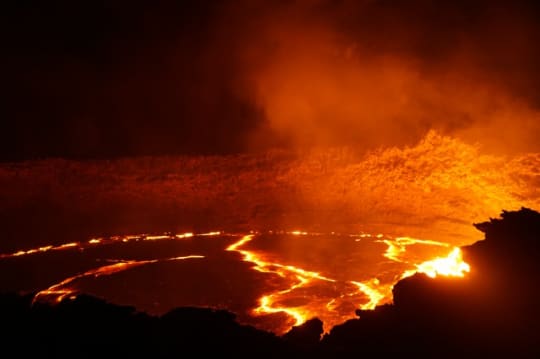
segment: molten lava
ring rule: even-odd
[[[469,272],[469,265],[462,260],[461,252],[458,247],[454,247],[448,256],[427,261],[417,264],[406,258],[407,246],[418,245],[444,247],[450,247],[446,243],[402,237],[392,239],[377,240],[384,243],[388,246],[384,256],[395,262],[414,265],[416,269],[408,269],[396,274],[390,282],[383,282],[376,277],[363,281],[350,280],[340,284],[340,293],[335,297],[326,297],[317,293],[312,294],[309,301],[300,305],[285,305],[288,299],[296,298],[302,289],[312,288],[316,287],[325,292],[325,284],[331,283],[337,287],[337,280],[313,271],[309,271],[298,267],[269,261],[265,259],[265,254],[243,248],[255,239],[252,233],[243,237],[238,241],[227,247],[227,251],[236,251],[242,255],[243,260],[254,264],[253,269],[265,273],[273,273],[288,279],[290,284],[287,288],[267,294],[259,298],[259,306],[253,310],[253,314],[262,315],[282,312],[294,319],[292,325],[299,325],[311,318],[317,317],[323,321],[325,332],[329,331],[332,327],[354,317],[353,313],[338,313],[336,303],[346,298],[354,301],[355,305],[365,310],[373,309],[378,305],[390,302],[392,298],[392,289],[395,283],[399,280],[417,273],[425,273],[431,277],[438,275],[463,277],[465,272]],[[382,234],[374,236],[362,233],[361,238],[371,237],[382,238]],[[291,235],[310,235],[306,232],[293,231]],[[282,334],[291,328],[288,326],[281,329]],[[305,292],[301,295],[306,296]]]
[[[461,277],[470,271],[470,265],[463,261],[461,251],[460,249],[456,247],[450,253],[447,257],[434,259],[417,265],[417,272],[425,274],[434,279],[438,275]]]
[[[79,291],[70,285],[76,280],[91,276],[96,277],[113,274],[146,264],[155,263],[162,261],[168,261],[192,259],[204,258],[204,256],[198,255],[190,255],[188,256],[167,258],[161,260],[127,261],[119,261],[113,264],[102,266],[85,272],[65,279],[61,282],[37,293],[34,297],[33,301],[44,300],[59,303],[68,296],[73,297]]]
[[[59,251],[74,250],[82,256],[87,250],[131,245],[150,242],[169,243],[182,240],[183,254],[174,256],[145,255],[146,258],[130,259],[117,259],[103,258],[108,264],[88,269],[67,277],[38,291],[33,301],[57,303],[85,292],[84,284],[105,276],[109,276],[135,268],[168,262],[200,259],[203,266],[211,262],[204,262],[216,253],[247,265],[246,272],[260,272],[262,289],[253,299],[254,306],[236,310],[240,321],[278,334],[282,334],[311,318],[317,317],[323,321],[325,332],[349,319],[356,317],[355,308],[367,310],[392,301],[392,287],[401,279],[417,273],[424,273],[431,277],[439,275],[461,277],[470,270],[469,265],[462,260],[460,248],[441,242],[404,237],[392,237],[381,234],[328,234],[299,231],[285,232],[277,231],[265,234],[254,232],[247,234],[225,234],[221,232],[148,235],[115,236],[108,238],[93,238],[86,242],[74,242],[56,246],[52,245],[1,255],[0,259],[18,258],[33,255],[42,257]],[[219,241],[209,241],[219,252],[206,252],[204,242],[210,236],[228,242],[224,247]],[[233,310],[227,302],[215,302],[186,303]],[[201,243],[196,250],[187,250],[197,243]],[[225,277],[226,282],[235,278]]]
[[[262,255],[252,251],[238,249],[254,239],[254,235],[247,235],[225,249],[228,251],[236,251],[243,255],[243,260],[254,264],[253,269],[265,273],[274,273],[283,278],[287,278],[291,283],[290,287],[280,291],[263,296],[259,300],[259,306],[252,311],[256,314],[269,314],[283,312],[291,316],[294,320],[293,325],[299,325],[305,322],[313,313],[301,308],[282,306],[276,298],[287,295],[293,291],[306,286],[313,281],[317,280],[331,282],[336,282],[333,279],[322,276],[318,273],[309,271],[289,265],[285,265],[280,263],[274,263],[265,261]],[[291,234],[298,235],[303,234],[301,232],[296,231]]]

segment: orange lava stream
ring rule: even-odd
[[[404,257],[406,253],[408,246],[416,244],[429,245],[436,246],[449,247],[449,244],[443,242],[439,242],[430,240],[424,240],[407,237],[398,237],[391,240],[390,239],[378,240],[378,242],[385,243],[388,247],[384,254],[385,257],[393,261],[401,263],[409,263]]]
[[[470,266],[463,261],[461,251],[459,247],[453,247],[446,243],[428,240],[423,240],[406,237],[399,237],[393,240],[384,240],[378,241],[385,243],[388,247],[383,256],[395,262],[411,264],[415,266],[415,270],[408,270],[403,273],[400,278],[401,279],[414,275],[416,273],[423,273],[434,279],[438,275],[457,277],[462,277],[470,271]],[[406,250],[406,246],[415,244],[428,245],[444,247],[452,247],[452,249],[446,257],[438,257],[432,260],[426,261],[419,264],[413,263],[409,260],[405,258]]]
[[[361,310],[373,310],[376,306],[392,302],[392,290],[394,285],[400,280],[412,276],[417,273],[423,273],[434,279],[438,275],[453,277],[462,277],[470,271],[470,265],[463,261],[460,248],[452,246],[446,243],[429,240],[424,240],[407,237],[398,237],[392,240],[387,239],[378,241],[387,244],[387,249],[383,255],[387,258],[395,262],[413,265],[414,269],[405,270],[402,274],[397,277],[393,283],[389,283],[381,284],[378,278],[374,278],[364,282],[352,282],[370,298],[370,301],[360,306]],[[446,257],[438,257],[432,260],[419,263],[415,263],[406,258],[407,246],[418,244],[443,247],[452,247],[452,249]]]
[[[401,279],[411,276],[417,273],[424,273],[431,277],[439,275],[461,277],[470,269],[469,265],[462,260],[459,247],[453,247],[448,256],[419,263],[412,262],[406,258],[407,246],[416,245],[423,245],[443,247],[451,247],[449,244],[430,240],[423,240],[406,237],[400,237],[393,239],[381,239],[383,235],[362,234],[358,237],[380,238],[376,241],[384,243],[388,246],[383,255],[392,261],[407,264],[415,268],[406,270],[392,280],[382,283],[378,277],[363,281],[349,281],[343,285],[341,294],[336,298],[329,298],[322,304],[316,303],[318,298],[312,298],[314,303],[310,304],[288,306],[283,303],[289,293],[312,284],[316,281],[337,282],[336,280],[315,272],[289,265],[267,261],[262,253],[248,250],[243,247],[254,239],[255,235],[251,234],[243,237],[226,248],[227,251],[235,251],[241,254],[244,261],[255,264],[253,269],[264,273],[273,273],[290,280],[290,286],[286,289],[264,295],[258,299],[259,305],[253,311],[254,315],[272,314],[282,312],[290,316],[294,321],[294,325],[300,325],[310,318],[317,317],[323,321],[325,333],[334,326],[354,317],[354,313],[343,314],[335,312],[337,302],[345,298],[354,300],[358,298],[358,307],[364,310],[371,310],[379,305],[391,302],[393,286]],[[310,235],[306,232],[295,231],[287,233],[294,235]],[[290,329],[290,327],[282,329],[283,333]]]
[[[289,288],[270,294],[262,296],[259,300],[259,307],[255,308],[253,312],[258,315],[283,312],[294,318],[294,325],[299,325],[305,322],[310,314],[298,308],[292,308],[278,305],[275,299],[277,296],[284,295],[304,286],[315,280],[331,282],[335,282],[335,280],[321,275],[316,272],[309,271],[289,265],[285,265],[278,263],[266,262],[259,253],[242,249],[238,249],[254,239],[254,235],[250,234],[243,237],[238,241],[232,244],[225,249],[228,251],[236,251],[242,255],[244,261],[254,263],[253,269],[265,273],[274,273],[282,277],[291,279],[293,284]],[[303,233],[294,231],[292,234],[298,235]]]
[[[170,234],[158,235],[152,235],[142,234],[138,235],[116,236],[105,238],[93,238],[85,242],[72,242],[59,245],[56,246],[50,245],[40,247],[26,250],[20,250],[14,253],[0,254],[0,259],[17,257],[53,251],[72,249],[84,249],[89,248],[98,244],[107,244],[117,242],[145,241],[168,240],[184,239],[196,236],[216,236],[221,234],[220,230],[215,232],[202,233],[196,235],[191,232],[171,235]]]
[[[262,273],[274,274],[284,279],[286,287],[263,294],[258,300],[258,306],[251,310],[252,316],[259,316],[283,313],[289,317],[290,321],[282,327],[271,329],[278,334],[283,334],[293,326],[300,325],[310,318],[318,317],[324,324],[324,331],[328,332],[332,327],[355,317],[354,307],[369,311],[379,305],[392,302],[392,287],[400,280],[418,273],[423,273],[433,278],[439,275],[461,277],[470,271],[470,266],[463,261],[460,249],[443,242],[405,237],[392,238],[379,234],[349,234],[356,242],[368,237],[379,243],[384,243],[387,247],[383,255],[388,260],[406,265],[408,268],[390,278],[373,277],[366,280],[338,280],[314,271],[270,260],[263,252],[244,248],[258,236],[257,234],[240,235],[240,239],[226,247],[226,251],[239,253],[243,261],[253,264],[252,269]],[[83,278],[110,275],[143,265],[166,261],[205,258],[201,255],[186,256],[144,260],[108,260],[115,263],[102,266],[67,278],[37,293],[33,302],[40,301],[59,303],[66,298],[72,298],[79,294],[73,283]],[[115,236],[108,238],[94,238],[84,242],[73,242],[55,246],[51,245],[20,251],[10,254],[0,254],[0,259],[17,257],[50,251],[73,249],[83,250],[98,245],[104,245],[118,242],[176,240],[195,237],[218,236],[224,233],[219,231],[198,234],[188,233],[179,234]],[[421,245],[448,249],[448,255],[428,260],[419,260],[408,252],[408,247]],[[296,230],[289,232],[268,232],[298,236],[318,236],[323,234]],[[354,308],[348,307],[352,303]]]
[[[425,274],[434,279],[438,275],[464,277],[465,273],[470,272],[470,265],[463,261],[461,251],[460,249],[456,247],[450,253],[447,257],[438,258],[417,265],[417,272]]]
[[[388,292],[392,293],[391,292],[393,285],[382,285],[377,277],[364,282],[350,281],[363,293],[369,298],[368,302],[360,305],[360,308],[364,310],[370,310],[374,309],[378,305],[386,298],[387,300]]]
[[[142,265],[165,261],[180,260],[198,258],[204,258],[204,256],[198,255],[191,255],[187,256],[174,257],[163,259],[143,260],[139,261],[133,260],[109,260],[117,263],[99,267],[67,278],[56,284],[48,288],[37,293],[34,297],[33,302],[48,299],[48,301],[55,303],[59,303],[68,296],[75,296],[77,290],[68,285],[79,279],[90,276],[98,277],[105,275],[109,275]],[[74,242],[63,244],[56,246],[50,245],[33,249],[23,250],[10,254],[0,254],[0,259],[17,257],[50,251],[73,249],[83,250],[99,244],[101,245],[119,242],[125,243],[133,241],[147,241],[170,240],[187,239],[196,236],[217,236],[223,233],[219,231],[214,231],[195,235],[191,232],[176,234],[152,235],[142,234],[138,235],[116,236],[105,238],[93,238],[85,242]]]
[[[149,260],[142,260],[138,261],[134,260],[128,261],[119,261],[113,264],[103,266],[96,268],[90,270],[65,279],[58,283],[53,285],[48,288],[37,293],[33,299],[33,303],[44,300],[55,303],[60,303],[68,296],[73,299],[77,292],[75,288],[68,286],[76,280],[91,276],[96,277],[113,274],[143,265],[160,262],[168,261],[205,258],[204,256],[198,255],[188,255],[190,256],[174,257],[158,260],[159,259]]]

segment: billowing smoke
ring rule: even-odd
[[[253,147],[281,144],[300,145],[352,145],[364,148],[415,143],[431,129],[481,145],[490,152],[539,151],[540,117],[538,97],[533,58],[538,58],[535,41],[540,40],[538,26],[533,25],[535,13],[531,5],[487,2],[461,2],[443,3],[435,1],[321,1],[258,2],[238,3],[225,12],[223,26],[242,27],[245,31],[237,32],[245,71],[241,76],[248,89],[246,96],[263,110],[265,121],[250,139]]]
[[[363,148],[417,143],[430,129],[482,145],[492,152],[539,151],[540,76],[536,66],[540,61],[540,9],[537,1],[522,1],[340,0],[304,0],[164,1],[139,3],[121,0],[105,3],[63,0],[52,3],[1,5],[4,53],[0,69],[3,80],[0,150],[2,160],[51,157],[106,157],[124,155],[209,154],[234,153],[280,146],[354,145]]]

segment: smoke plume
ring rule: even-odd
[[[364,148],[415,143],[430,130],[457,137],[495,152],[536,151],[540,146],[536,140],[540,132],[537,86],[529,76],[535,77],[533,58],[538,58],[538,51],[534,45],[539,38],[538,26],[534,25],[534,12],[530,5],[486,2],[458,2],[450,4],[431,1],[286,1],[281,3],[263,2],[237,5],[224,12],[224,33],[232,30],[226,26],[240,27],[246,31],[236,30],[241,72],[245,95],[264,113],[264,119],[251,138],[251,146],[258,147],[278,144],[301,145],[352,145]]]

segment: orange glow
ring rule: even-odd
[[[335,280],[321,275],[316,272],[309,271],[289,265],[269,262],[263,259],[262,254],[240,248],[253,240],[254,235],[246,235],[236,242],[230,245],[225,249],[228,251],[236,251],[242,255],[244,261],[254,263],[253,269],[265,273],[274,273],[284,278],[289,279],[291,283],[290,287],[274,293],[262,296],[259,300],[259,306],[252,311],[257,315],[282,312],[287,314],[292,317],[294,321],[293,325],[300,325],[310,318],[315,316],[316,313],[301,308],[289,307],[278,304],[279,300],[285,295],[297,289],[305,286],[315,280],[334,282]],[[290,232],[294,235],[302,234],[302,232]]]
[[[217,236],[223,233],[220,231],[214,231],[212,232],[211,232],[200,234],[202,236]]]
[[[290,11],[259,19],[260,28],[246,45],[248,61],[253,62],[254,44],[271,43],[273,51],[262,54],[261,64],[251,71],[248,75],[255,88],[249,91],[266,115],[269,131],[264,128],[253,140],[253,146],[259,145],[276,133],[288,139],[292,145],[302,147],[307,145],[352,144],[365,148],[403,144],[415,138],[420,138],[427,129],[435,129],[472,142],[480,141],[491,150],[498,151],[539,149],[534,133],[538,133],[540,113],[534,105],[504,86],[489,72],[485,66],[474,66],[473,53],[456,46],[436,65],[410,53],[375,50],[373,36],[367,42],[336,27],[332,15],[321,17],[306,16],[298,2],[292,2]],[[397,38],[384,40],[385,47],[403,36],[408,39],[403,43],[415,43],[406,27],[397,27]]]
[[[464,277],[464,275],[470,271],[470,265],[463,261],[461,250],[456,247],[450,253],[447,257],[434,259],[417,265],[417,272],[425,274],[434,279],[438,275],[460,277]]]
[[[392,290],[395,283],[401,279],[412,275],[417,272],[428,272],[433,267],[437,274],[454,275],[454,268],[463,269],[466,264],[456,264],[457,268],[449,264],[462,258],[455,253],[460,253],[459,248],[455,247],[448,258],[444,259],[419,262],[417,258],[408,254],[407,247],[420,245],[425,248],[439,248],[437,252],[450,246],[445,243],[428,240],[424,240],[407,237],[390,238],[380,234],[375,235],[365,234],[357,235],[355,241],[362,238],[377,238],[376,242],[386,243],[388,249],[382,254],[393,262],[405,264],[410,268],[396,273],[392,280],[383,281],[376,277],[363,281],[349,280],[344,283],[317,272],[267,259],[265,253],[244,248],[256,238],[254,234],[242,236],[237,242],[228,246],[226,250],[240,253],[244,261],[254,263],[253,270],[265,273],[274,273],[287,280],[289,286],[284,289],[262,295],[258,300],[259,306],[253,309],[253,314],[258,316],[279,313],[285,313],[291,318],[292,322],[277,331],[278,335],[284,333],[290,329],[291,325],[300,325],[310,318],[317,317],[323,321],[325,333],[334,326],[355,317],[354,312],[342,312],[338,310],[339,306],[351,301],[364,310],[372,310],[378,305],[392,302]],[[323,294],[332,288],[340,288],[336,297]],[[307,301],[300,304],[286,304],[298,297],[304,297]],[[292,235],[311,235],[311,233],[299,231],[287,232]],[[312,294],[308,297],[297,294],[310,290]],[[334,284],[328,287],[325,283]]]
[[[428,240],[424,240],[407,237],[399,237],[392,240],[388,239],[384,240],[379,240],[379,242],[385,243],[388,247],[385,252],[384,256],[391,260],[398,262],[406,262],[406,259],[402,258],[406,253],[407,246],[418,244],[437,246],[441,246],[445,247],[450,246],[446,243]],[[378,239],[382,237],[377,236]]]
[[[350,281],[358,287],[360,291],[368,296],[369,300],[367,303],[359,305],[362,310],[372,310],[387,297],[389,290],[391,293],[392,286],[386,285],[381,287],[380,281],[376,278],[372,278],[370,281],[362,282]]]
[[[72,242],[70,243],[63,244],[57,248],[61,249],[66,248],[76,247],[80,244],[76,242]]]
[[[127,261],[129,262],[120,262],[104,266],[67,278],[60,282],[46,289],[39,292],[35,295],[33,300],[34,302],[46,299],[46,301],[59,303],[67,296],[71,296],[70,297],[76,293],[75,289],[68,287],[71,283],[78,279],[89,276],[93,276],[98,277],[102,275],[108,275],[125,270],[129,268],[144,264],[146,262]]]
[[[78,290],[73,286],[71,286],[75,281],[89,276],[98,277],[106,275],[109,275],[127,270],[139,266],[147,264],[156,263],[162,261],[168,261],[205,258],[204,256],[198,255],[188,255],[190,256],[174,257],[161,260],[122,261],[92,269],[65,279],[58,283],[53,285],[48,288],[37,293],[33,298],[33,302],[40,301],[45,301],[55,303],[59,303],[67,297],[71,299],[75,298]]]
[[[279,276],[278,286],[263,292],[257,300],[257,305],[249,310],[250,317],[264,317],[282,313],[286,319],[279,319],[281,324],[277,324],[269,317],[272,327],[267,328],[278,334],[284,334],[293,326],[302,324],[308,319],[317,317],[323,321],[323,328],[326,333],[334,326],[356,317],[354,309],[372,310],[379,305],[392,302],[392,287],[401,279],[419,273],[424,273],[432,278],[439,275],[462,277],[471,269],[463,260],[459,248],[446,243],[409,237],[392,237],[382,234],[371,234],[367,233],[339,235],[358,246],[365,240],[386,245],[381,255],[390,263],[396,264],[391,269],[362,278],[342,274],[334,269],[335,264],[330,256],[322,262],[293,265],[280,257],[283,253],[273,254],[262,250],[250,249],[250,244],[256,248],[256,240],[261,235],[255,231],[245,235],[229,235],[239,238],[223,249],[240,254],[243,261],[252,264],[250,268],[261,273]],[[195,254],[186,256],[171,257],[162,259],[135,260],[109,259],[109,264],[83,272],[67,278],[37,293],[33,301],[44,301],[50,303],[58,303],[67,298],[74,298],[78,294],[77,281],[83,278],[110,275],[143,265],[166,261],[197,259],[206,258],[202,255]],[[220,230],[199,234],[187,233],[171,235],[138,235],[116,236],[108,238],[93,238],[86,242],[73,242],[55,246],[50,245],[3,255],[0,258],[15,257],[53,250],[83,249],[92,246],[143,240],[158,241],[224,235]],[[332,236],[336,235],[296,230],[292,231],[272,231],[268,232],[282,236]]]
[[[175,237],[179,239],[189,238],[193,237],[194,234],[192,233],[185,233],[181,234],[176,234]]]
[[[35,254],[39,252],[46,252],[52,250],[64,250],[77,248],[81,249],[85,249],[88,245],[107,244],[114,242],[119,242],[128,243],[128,242],[141,240],[148,241],[166,240],[173,239],[184,239],[191,238],[195,236],[217,236],[223,233],[220,231],[211,232],[196,234],[190,232],[172,235],[167,234],[161,235],[148,235],[144,234],[136,235],[114,236],[107,238],[92,238],[85,243],[79,242],[73,242],[61,244],[56,246],[50,245],[24,250],[20,250],[10,254],[8,253],[0,254],[0,259]]]
[[[40,247],[26,250],[20,250],[16,252],[9,254],[0,254],[0,259],[4,258],[24,256],[34,254],[40,252],[46,252],[52,250],[61,250],[70,249],[81,246],[81,244],[77,242],[73,242],[71,243],[67,243],[56,246],[50,245]],[[87,243],[93,244],[98,243],[96,240],[91,240]]]
[[[149,241],[158,240],[168,239],[172,238],[168,235],[159,235],[153,236],[147,235],[149,236],[145,236],[144,240]]]

